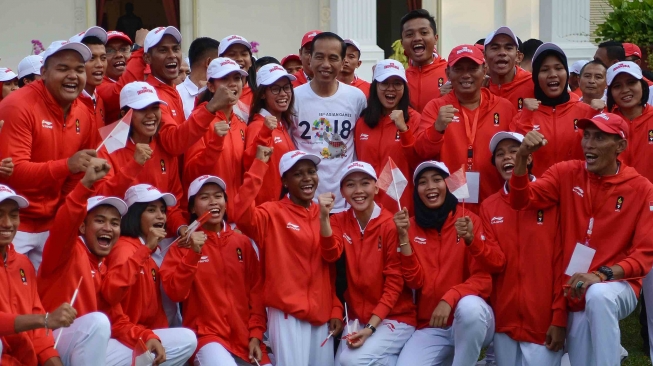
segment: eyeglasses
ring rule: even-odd
[[[393,89],[398,91],[404,89],[404,83],[401,81],[387,82],[383,81],[385,82],[379,82],[377,85],[379,90],[384,91],[388,90],[392,85]]]
[[[131,49],[127,46],[123,47],[121,47],[121,48],[117,50],[112,48],[106,48],[106,52],[108,56],[113,56],[117,53],[120,53],[124,55],[128,55],[131,53]]]
[[[281,91],[282,90],[287,94],[291,94],[293,90],[291,83],[287,84],[282,87],[275,85],[270,86],[269,89],[273,95],[278,95]]]

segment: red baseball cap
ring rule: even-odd
[[[628,123],[624,119],[617,115],[612,113],[602,113],[596,115],[590,119],[582,119],[578,120],[577,126],[582,129],[584,129],[591,124],[595,126],[602,131],[609,134],[617,134],[623,138],[627,138],[629,131]]]
[[[448,66],[452,66],[456,64],[460,60],[464,58],[468,58],[472,60],[476,63],[480,65],[485,63],[484,56],[480,49],[474,45],[460,45],[452,49],[451,53],[449,54],[448,61]]]
[[[642,57],[642,53],[640,49],[637,45],[630,43],[623,43],[623,47],[625,51],[625,55],[626,57],[635,56],[639,58],[641,58]]]
[[[303,48],[312,41],[315,36],[323,32],[319,30],[313,30],[308,32],[303,36],[301,43],[301,47],[299,48]]]
[[[299,56],[295,54],[292,54],[288,55],[281,60],[281,65],[284,66],[285,66],[286,62],[294,60],[301,62],[300,56]]]
[[[132,45],[133,43],[131,40],[127,35],[122,32],[118,31],[110,31],[106,33],[108,38],[107,41],[108,42],[115,39],[119,39],[124,41]]]

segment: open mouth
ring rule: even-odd
[[[97,240],[100,247],[105,248],[109,248],[111,244],[112,237],[109,235],[105,235],[107,234],[98,236]]]
[[[547,83],[547,87],[552,90],[557,90],[560,86],[560,82],[558,81],[552,81]]]
[[[631,95],[627,95],[621,98],[622,103],[623,102],[627,103],[633,100],[633,96]]]
[[[150,129],[156,129],[156,121],[152,120],[153,121],[143,121],[142,124],[145,128]]]
[[[389,92],[391,93],[385,93],[384,96],[387,101],[388,102],[392,104],[396,101],[397,97],[396,93],[395,93]]]
[[[440,193],[428,193],[426,196],[426,197],[428,201],[433,203],[437,202],[438,199],[440,195],[438,194]]]
[[[220,216],[221,211],[220,208],[214,208],[209,210],[210,214],[211,212],[211,216],[215,218]]]
[[[514,164],[512,163],[507,163],[503,165],[502,168],[506,173],[512,174],[512,173],[514,169]]]
[[[163,222],[159,222],[154,224],[153,225],[154,228],[163,229],[165,227],[165,223]]]
[[[322,70],[320,72],[319,70],[319,74],[323,76],[324,77],[330,77],[331,73],[330,71]]]
[[[76,83],[65,83],[61,86],[63,86],[63,88],[66,92],[73,93],[77,92],[78,84]]]
[[[9,230],[2,230],[4,231],[0,231],[0,238],[4,239],[8,239],[12,237],[13,231]]]
[[[166,64],[165,63],[165,68],[169,71],[171,72],[176,71],[178,67],[178,63],[176,62],[171,62]]]
[[[314,185],[310,184],[311,185],[304,185],[300,186],[302,193],[307,194],[307,195],[312,193],[313,191]]]
[[[276,103],[278,107],[284,108],[288,106],[288,102],[289,102],[288,98],[282,98],[277,100],[276,99]]]
[[[419,56],[424,54],[425,52],[425,45],[421,44],[416,44],[414,45],[413,46],[413,52],[417,55]]]
[[[500,60],[495,62],[495,65],[500,68],[504,68],[508,67],[509,63],[508,60]]]
[[[471,88],[473,84],[473,82],[471,81],[464,81],[460,82],[460,85],[464,88]]]
[[[104,72],[102,71],[96,71],[91,74],[97,79],[100,79],[100,81],[103,77],[104,76]]]
[[[114,63],[113,66],[115,68],[118,70],[123,71],[125,70],[126,65],[125,61],[118,61]]]
[[[587,164],[594,164],[597,160],[598,159],[598,155],[589,153],[586,153],[585,156]]]
[[[352,200],[354,203],[361,204],[366,202],[367,198],[366,196],[356,196],[358,197],[353,197]]]

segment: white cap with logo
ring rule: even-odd
[[[350,45],[356,48],[359,52],[360,53],[362,52],[359,43],[352,39],[351,39],[347,38],[349,39],[344,39],[344,43],[347,45]]]
[[[242,76],[246,76],[249,74],[240,68],[240,66],[236,62],[229,58],[219,57],[220,58],[213,59],[210,63],[207,70],[207,79],[220,79],[233,72],[238,72]]]
[[[391,59],[386,59],[378,62],[374,68],[373,78],[378,82],[382,82],[392,76],[399,76],[402,80],[407,81],[406,74],[404,67],[401,63],[395,60]]]
[[[127,106],[133,109],[139,110],[145,108],[150,105],[156,103],[167,105],[167,103],[160,99],[155,89],[149,84],[145,82],[132,82],[124,86],[120,94],[120,107],[121,109]]]
[[[312,154],[299,150],[295,150],[286,153],[282,156],[280,160],[279,167],[280,175],[282,176],[289,170],[298,162],[301,160],[308,160],[312,161],[315,165],[319,165],[321,159],[319,156]]]
[[[364,173],[370,176],[375,180],[378,180],[376,173],[373,167],[368,163],[361,161],[356,161],[349,164],[346,168],[343,174],[340,179],[340,183],[342,184],[346,177],[353,173],[359,172]]]
[[[423,170],[431,168],[436,169],[445,174],[444,178],[448,177],[450,174],[448,167],[444,163],[432,160],[429,161],[425,161],[418,165],[414,173],[413,178],[414,183]]]
[[[47,58],[61,51],[68,50],[72,50],[78,52],[81,56],[84,62],[86,62],[92,58],[92,54],[89,48],[85,45],[81,43],[77,42],[73,42],[62,40],[52,42],[43,54],[43,62],[46,62]]]
[[[0,68],[0,82],[4,82],[12,80],[17,78],[17,75],[11,69],[7,68]]]
[[[87,212],[89,212],[95,208],[101,205],[108,205],[112,206],[118,210],[120,215],[123,216],[127,213],[128,209],[127,205],[124,201],[119,198],[115,197],[95,196],[88,199],[87,204]]]
[[[5,185],[0,185],[0,203],[8,199],[13,200],[17,203],[19,208],[25,208],[29,206],[28,200],[21,196],[16,194],[12,189]]]
[[[524,137],[521,133],[502,131],[496,133],[491,139],[489,147],[490,147],[490,152],[493,153],[500,142],[506,139],[514,140],[522,144]]]
[[[138,184],[131,187],[126,191],[124,200],[128,207],[131,207],[133,204],[138,202],[143,203],[147,203],[162,199],[168,208],[169,207],[176,205],[176,200],[175,196],[169,193],[162,193],[155,187],[149,184]]]
[[[296,77],[288,73],[281,65],[272,63],[262,66],[256,73],[257,78],[256,79],[257,86],[263,85],[267,86],[272,84],[279,80],[280,78],[284,77],[288,78],[291,82],[296,80]]]
[[[607,71],[607,84],[611,85],[614,79],[618,74],[623,73],[627,73],[637,79],[643,79],[643,74],[641,68],[635,63],[631,61],[623,61],[615,64],[610,67]]]
[[[92,26],[86,30],[74,36],[69,39],[70,42],[82,42],[84,38],[94,36],[100,39],[103,44],[106,44],[108,39],[108,35],[106,31],[102,28],[97,26]]]
[[[205,184],[213,183],[218,185],[223,191],[226,191],[226,185],[224,181],[220,178],[216,176],[204,175],[197,178],[191,183],[189,187],[188,194],[189,199],[197,194]]]
[[[231,35],[222,39],[219,46],[218,53],[219,56],[222,56],[230,46],[236,44],[240,44],[246,47],[251,50],[251,44],[243,37],[236,35]]]
[[[32,74],[39,75],[41,74],[40,70],[43,64],[43,56],[39,55],[31,55],[22,59],[18,65],[18,78],[21,79],[26,76]]]
[[[179,30],[171,25],[167,27],[158,27],[153,29],[149,31],[144,41],[144,52],[148,52],[149,49],[157,45],[165,35],[170,35],[174,37],[178,43],[182,43],[182,36]]]

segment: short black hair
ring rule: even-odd
[[[150,204],[150,202],[137,202],[132,204],[129,208],[127,213],[122,217],[121,224],[121,236],[125,236],[133,238],[137,238],[141,236],[145,236],[148,234],[141,231],[141,225],[140,223],[142,215]],[[167,210],[167,205],[163,199],[159,199],[162,203]]]
[[[191,68],[199,61],[208,57],[210,53],[215,52],[217,55],[219,48],[219,41],[209,37],[199,37],[194,40],[190,45],[188,53],[188,56]]]
[[[336,34],[332,32],[322,32],[315,36],[312,41],[311,44],[310,53],[312,57],[313,54],[315,49],[315,45],[318,40],[323,39],[325,40],[330,39],[338,40],[341,44],[341,51],[340,55],[342,59],[344,59],[346,55],[346,50],[347,46],[342,38]]]
[[[89,45],[105,45],[105,43],[100,40],[101,39],[95,36],[87,36],[82,39],[81,42],[82,43],[88,46]]]
[[[371,128],[375,128],[384,116],[384,108],[378,96],[377,87],[378,89],[378,82],[374,79],[370,86],[370,90],[366,108],[362,111],[361,116],[365,124]],[[395,109],[402,110],[405,122],[408,123],[409,119],[409,115],[408,111],[410,103],[408,84],[402,80],[404,84],[403,95]]]
[[[198,219],[198,217],[195,213],[191,213],[194,208],[194,200],[196,196],[197,195],[194,195],[189,197],[188,206],[188,213],[190,218],[189,220],[189,224],[192,223]],[[223,221],[225,222],[229,222],[226,209],[228,201],[226,191],[223,191],[223,193],[225,201],[225,211],[223,217]]]
[[[402,35],[405,23],[411,20],[416,19],[426,19],[428,20],[433,31],[434,35],[438,35],[436,23],[434,18],[427,10],[423,9],[418,9],[409,12],[401,18],[400,23],[400,30],[399,34]]]
[[[597,60],[592,60],[588,62],[581,68],[579,76],[580,74],[581,76],[584,72],[585,68],[589,65],[598,65],[603,67],[606,71],[607,73],[607,69],[606,67],[601,61]]]
[[[19,78],[18,82],[19,88],[21,88],[28,84],[24,83],[24,79],[26,79],[30,81],[34,81],[36,76],[36,74],[29,74],[27,75],[26,75],[21,78]]]
[[[475,44],[476,45],[484,45],[485,41],[485,38],[480,38],[482,39],[477,40]]]
[[[598,48],[605,48],[607,53],[608,58],[611,60],[625,61],[626,57],[624,48],[622,43],[617,41],[609,40],[599,44]]]
[[[537,39],[529,39],[521,44],[519,47],[519,51],[523,54],[524,54],[524,59],[527,60],[532,59],[538,47],[544,43],[541,40]]]
[[[517,43],[518,50],[522,48],[523,43],[519,37],[515,37],[517,38],[518,45]]]

